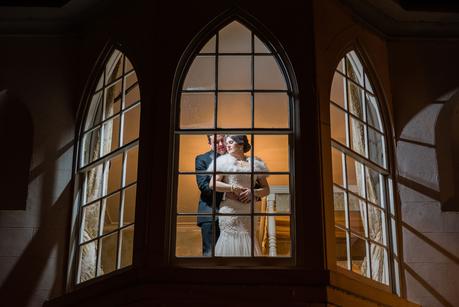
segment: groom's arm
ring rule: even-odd
[[[199,189],[203,195],[203,196],[211,198],[212,196],[212,191],[209,187],[209,184],[211,176],[202,174],[196,174],[196,178],[197,184]],[[198,156],[195,160],[195,169],[197,172],[200,171],[206,171],[208,168],[208,166],[204,159],[203,159]]]

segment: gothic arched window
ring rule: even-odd
[[[293,208],[290,195],[292,184],[292,139],[293,135],[292,114],[292,90],[288,74],[280,55],[271,44],[252,31],[243,21],[234,20],[209,35],[192,51],[177,86],[176,99],[175,144],[176,161],[174,175],[175,223],[175,249],[172,256],[179,258],[190,257],[243,257],[248,258],[259,257],[292,257]]]
[[[78,235],[75,251],[76,269],[76,284],[103,275],[132,264],[134,222],[136,199],[138,148],[140,117],[140,94],[137,76],[130,61],[121,51],[115,49],[106,62],[102,72],[91,92],[89,105],[79,138],[79,150],[77,170],[77,178],[80,183],[78,202]]]
[[[372,279],[378,282],[388,285],[393,281],[398,283],[397,272],[396,225],[391,174],[388,161],[387,131],[384,124],[378,99],[362,63],[354,51],[350,51],[339,63],[334,74],[331,91],[330,104],[334,208],[337,266]],[[394,273],[392,267],[390,259],[394,260]],[[394,235],[389,237],[391,230]]]

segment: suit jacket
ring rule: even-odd
[[[196,177],[197,184],[200,191],[200,198],[198,208],[198,214],[212,214],[213,190],[209,188],[209,184],[211,177],[210,175],[197,174]],[[209,151],[205,153],[195,157],[195,171],[206,171],[213,160],[214,151]],[[197,224],[200,225],[204,222],[212,222],[212,216],[197,216]],[[216,194],[216,209],[218,209],[224,193],[218,192]]]

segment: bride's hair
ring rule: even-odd
[[[243,145],[243,151],[244,153],[248,152],[251,148],[251,146],[246,135],[227,135],[226,138],[230,138],[236,143],[240,145]]]

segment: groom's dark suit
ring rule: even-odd
[[[212,209],[213,191],[209,188],[209,184],[211,177],[210,175],[197,174],[196,176],[197,184],[201,192],[198,208],[198,214],[210,214],[206,216],[197,215],[197,223],[201,228],[203,248],[203,255],[207,256],[211,255],[212,237]],[[206,171],[213,160],[214,151],[209,151],[200,155],[195,158],[195,167],[196,171]],[[224,193],[216,192],[216,211],[218,209]],[[218,223],[215,224],[216,234],[216,239],[218,238],[219,232]]]

